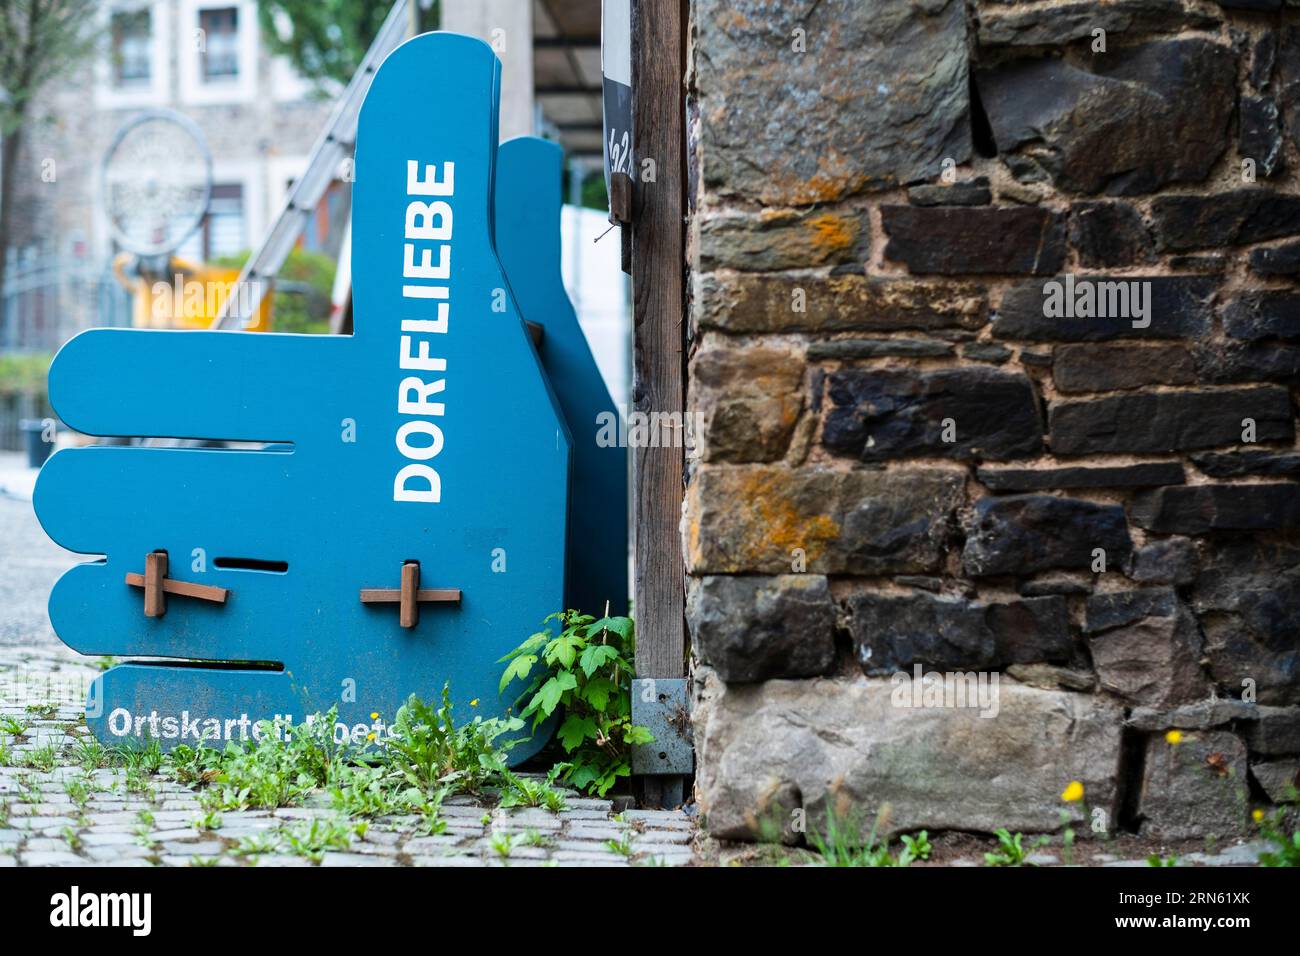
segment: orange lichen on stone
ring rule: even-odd
[[[839,538],[840,525],[826,514],[803,514],[791,494],[790,482],[774,470],[758,470],[746,473],[737,487],[737,505],[748,509],[754,517],[747,522],[751,531],[745,537],[740,558],[742,566],[756,565],[773,552],[787,556],[796,548],[802,549],[810,562],[819,557],[827,543]]]
[[[807,225],[811,231],[810,242],[824,256],[849,248],[857,241],[860,229],[858,221],[830,213],[825,213],[808,220]]]

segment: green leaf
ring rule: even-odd
[[[589,632],[594,636],[599,634],[603,631],[607,630],[624,640],[630,639],[634,633],[634,624],[631,618],[615,616],[603,618],[592,623],[589,628]]]
[[[536,650],[545,644],[551,637],[549,630],[533,634],[516,648],[509,653],[498,660],[497,663],[503,663],[521,654]]]
[[[597,677],[587,681],[581,696],[598,711],[604,711],[608,703],[610,697],[615,691],[614,685],[607,679],[603,677]]]
[[[513,659],[505,670],[500,681],[499,693],[503,692],[506,687],[514,678],[525,679],[537,661],[537,656],[532,654],[523,654]]]
[[[567,753],[572,753],[586,739],[596,737],[596,723],[591,717],[581,717],[575,714],[569,714],[556,733]]]
[[[566,671],[557,674],[552,677],[542,686],[534,700],[535,704],[540,701],[540,708],[543,714],[549,717],[559,704],[565,691],[577,688],[576,678],[570,673]]]
[[[604,797],[607,792],[616,782],[618,777],[625,777],[630,775],[630,766],[625,762],[618,764],[601,776],[597,785],[596,790],[599,796]]]
[[[591,678],[600,667],[619,656],[616,648],[610,645],[598,644],[589,644],[582,653],[579,661],[579,665],[587,677]]]
[[[579,790],[584,790],[601,776],[594,766],[587,762],[570,770],[565,776],[565,780]]]
[[[648,728],[638,725],[633,725],[624,732],[624,741],[629,745],[642,745],[652,743],[655,739],[654,735]]]
[[[558,663],[565,669],[571,668],[579,651],[584,646],[585,641],[577,635],[567,632],[549,643],[544,651],[543,656],[547,663],[552,665]]]

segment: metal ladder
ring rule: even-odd
[[[373,77],[381,62],[408,37],[413,27],[412,0],[396,0],[359,67],[335,106],[321,135],[312,148],[306,170],[294,183],[274,224],[241,270],[235,289],[248,289],[248,295],[228,295],[210,329],[244,329],[254,315],[343,162],[352,155],[360,108]]]

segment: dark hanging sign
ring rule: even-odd
[[[602,69],[603,91],[604,169],[607,188],[611,197],[611,221],[627,222],[626,210],[619,209],[615,197],[622,192],[613,184],[616,174],[632,175],[631,29],[631,0],[603,0],[602,15]]]

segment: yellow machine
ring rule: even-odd
[[[177,258],[169,259],[168,276],[151,276],[138,269],[128,269],[137,258],[129,253],[121,253],[114,259],[113,270],[118,281],[134,298],[132,326],[139,328],[172,329],[206,329],[211,328],[230,294],[248,294],[238,287],[239,270],[196,263]],[[272,295],[263,296],[246,331],[269,331],[272,326]]]

